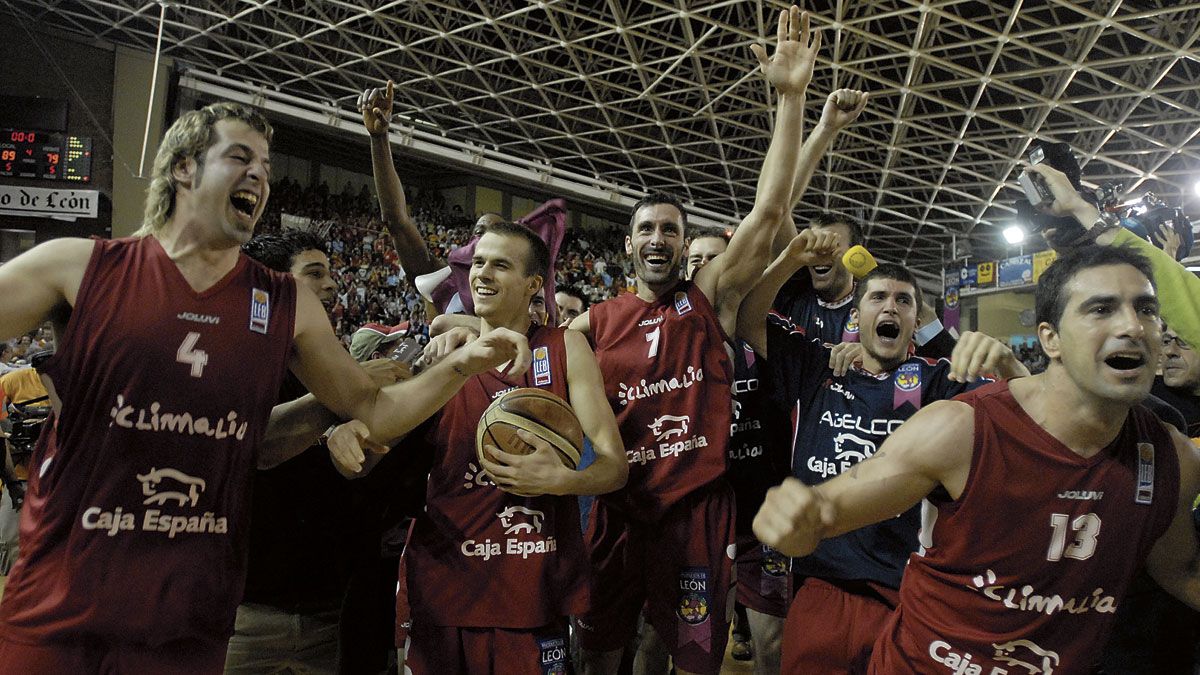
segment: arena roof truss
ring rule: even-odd
[[[518,160],[624,198],[649,188],[668,187],[716,221],[735,222],[749,210],[772,122],[773,97],[752,67],[748,45],[771,36],[780,2],[745,0],[191,0],[167,4],[162,52],[204,80],[352,114],[357,93],[390,77],[396,81],[397,105],[407,132]],[[815,123],[826,93],[840,86],[867,89],[873,99],[860,121],[840,135],[815,176],[797,220],[831,209],[868,222],[870,245],[879,257],[908,264],[931,276],[956,252],[996,257],[1007,253],[999,231],[1012,223],[1021,158],[1036,137],[1070,142],[1090,183],[1121,181],[1131,199],[1150,190],[1199,217],[1195,187],[1200,171],[1200,2],[1169,0],[820,0],[808,4],[826,40],[808,98],[808,127]],[[161,5],[143,0],[0,0],[0,13],[24,25],[62,29],[148,52],[154,52]]]

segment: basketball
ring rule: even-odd
[[[477,426],[476,443],[477,456],[482,457],[484,444],[490,444],[507,453],[522,455],[532,453],[535,448],[518,437],[517,431],[522,429],[543,439],[553,446],[563,464],[573,470],[578,464],[582,451],[584,434],[576,415],[568,403],[552,393],[537,388],[520,388],[505,393],[494,400],[483,413]]]

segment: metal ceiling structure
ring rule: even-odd
[[[773,35],[775,13],[784,2],[756,0],[190,0],[168,3],[162,53],[199,72],[351,111],[359,91],[390,77],[396,81],[398,110],[415,128],[636,191],[666,187],[705,210],[737,218],[748,211],[770,128],[773,98],[752,66],[748,45]],[[1005,256],[1000,230],[1012,223],[1020,159],[1034,138],[1067,141],[1083,163],[1086,182],[1121,181],[1132,198],[1150,190],[1197,216],[1195,187],[1200,169],[1200,3],[1175,0],[814,0],[807,4],[826,40],[807,101],[810,126],[830,89],[848,87],[870,90],[872,102],[860,120],[840,135],[813,181],[798,220],[827,209],[859,217],[869,226],[869,243],[877,255],[933,274],[950,257],[952,240],[968,241],[977,256]],[[62,29],[153,53],[161,5],[143,0],[0,0],[0,13],[42,28]]]

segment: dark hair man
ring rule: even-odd
[[[1051,265],[1038,283],[1035,306],[1039,340],[1051,363],[1041,375],[987,385],[954,400],[929,404],[894,432],[874,456],[828,482],[810,488],[793,479],[772,490],[754,523],[759,537],[791,555],[808,555],[820,541],[890,518],[927,497],[933,506],[922,529],[921,550],[909,558],[900,591],[901,604],[874,646],[871,673],[927,673],[969,662],[982,673],[1016,668],[1067,673],[1091,673],[1131,579],[1142,563],[1161,586],[1194,607],[1200,607],[1197,544],[1190,511],[1200,475],[1195,449],[1183,435],[1168,429],[1140,404],[1149,392],[1162,341],[1156,294],[1145,258],[1121,248],[1088,246],[1064,255]]]
[[[268,200],[270,125],[242,104],[218,103],[182,115],[166,132],[155,160],[141,236],[109,241],[58,239],[40,245],[0,267],[0,340],[25,333],[52,316],[58,321],[59,345],[43,371],[62,404],[56,407],[54,429],[35,449],[24,531],[30,534],[0,604],[0,669],[21,671],[220,673],[245,571],[251,475],[255,466],[287,459],[259,451],[287,367],[338,416],[360,419],[384,443],[403,435],[440,407],[473,374],[513,359],[517,370],[528,363],[524,336],[501,330],[465,347],[423,377],[380,390],[341,347],[317,298],[306,287],[241,255],[239,246],[249,240]]]
[[[912,274],[900,266],[883,262],[857,284],[852,318],[860,325],[862,364],[839,376],[829,364],[829,347],[784,320],[767,322],[767,311],[778,288],[803,265],[824,262],[839,249],[833,233],[809,229],[797,236],[743,303],[739,319],[739,336],[750,342],[761,361],[760,375],[778,413],[766,419],[773,438],[787,438],[791,459],[791,474],[810,486],[849,470],[873,455],[894,429],[925,405],[951,397],[978,385],[977,374],[997,371],[1006,378],[1029,374],[1007,346],[983,334],[965,333],[951,360],[932,361],[909,355],[909,345],[917,326],[921,292]],[[876,526],[824,542],[813,554],[793,561],[791,569],[800,585],[789,609],[783,632],[783,672],[863,673],[875,639],[897,602],[897,591],[908,555],[917,549],[920,511],[914,507]],[[777,420],[791,420],[781,430]]]
[[[346,592],[359,560],[379,556],[380,517],[364,517],[366,492],[337,473],[323,444],[317,442],[283,464],[255,472],[246,584],[224,666],[229,673],[277,668],[306,668],[316,672],[347,672],[386,667],[391,625],[366,607],[346,601]],[[256,236],[241,247],[248,256],[277,271],[291,274],[299,285],[309,287],[327,309],[333,304],[337,289],[332,277],[324,240],[310,232],[292,229]],[[379,385],[394,383],[402,372],[397,364],[383,359],[364,366]],[[278,399],[285,404],[308,393],[294,374],[286,374]],[[353,624],[357,621],[372,626],[384,635],[384,641],[368,639],[371,632]],[[319,415],[326,427],[333,421],[325,414]],[[383,609],[389,619],[391,610],[385,602]]]
[[[820,38],[809,39],[808,16],[794,7],[780,14],[777,49],[771,59],[759,45],[752,46],[768,81],[780,92],[779,111],[770,147],[764,160],[754,207],[730,240],[727,252],[699,270],[691,281],[679,280],[688,227],[683,205],[670,195],[652,194],[635,205],[625,243],[637,276],[637,291],[594,306],[570,326],[588,333],[605,376],[606,395],[618,419],[631,475],[624,490],[597,499],[590,513],[588,539],[595,575],[591,610],[577,619],[584,673],[616,673],[622,650],[636,630],[638,613],[645,607],[647,619],[670,650],[679,672],[718,672],[728,638],[727,599],[734,582],[728,549],[734,544],[732,494],[724,475],[732,407],[730,397],[731,370],[723,336],[733,332],[738,304],[768,261],[770,245],[786,212],[799,152],[804,92],[808,84]]]
[[[567,325],[588,309],[590,303],[587,297],[575,286],[565,286],[558,289],[555,294],[555,302],[557,306],[559,318],[563,326]]]

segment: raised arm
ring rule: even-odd
[[[826,99],[819,122],[805,139],[798,158],[798,165],[790,196],[789,211],[794,210],[802,199],[817,168],[836,135],[843,129],[859,117],[867,104],[868,94],[860,90],[840,89],[832,92]],[[795,224],[789,221],[780,224],[772,246],[772,255],[777,255],[788,243],[795,234]]]
[[[1200,461],[1197,457],[1197,450],[1188,439],[1173,429],[1171,433],[1179,456],[1181,481],[1178,504],[1175,516],[1164,535],[1156,542],[1147,559],[1147,570],[1159,585],[1180,600],[1200,612],[1200,548],[1197,543],[1197,535],[1192,515],[1192,503],[1200,489]]]
[[[594,356],[583,335],[577,332],[567,331],[564,336],[567,352],[570,400],[585,434],[591,441],[596,454],[595,462],[581,470],[571,470],[563,465],[550,445],[536,436],[522,433],[522,438],[536,448],[535,452],[524,456],[506,453],[491,446],[486,447],[491,457],[482,460],[485,469],[500,488],[521,494],[596,495],[613,491],[625,486],[628,474],[628,465],[614,416],[605,396],[600,372]]]
[[[736,335],[747,343],[760,355],[767,358],[766,317],[780,288],[801,267],[827,262],[832,258],[839,244],[839,236],[833,231],[806,229],[795,236],[784,250],[768,267],[741,303],[738,313]]]
[[[85,272],[96,243],[86,239],[62,238],[45,242],[0,266],[0,340],[15,338],[36,328],[49,318],[54,309],[65,303],[73,307]]]
[[[1098,210],[1079,195],[1063,173],[1045,164],[1027,166],[1027,171],[1042,176],[1055,199],[1045,210],[1055,216],[1072,216],[1095,238],[1095,242],[1102,245],[1121,245],[1134,248],[1148,259],[1151,265],[1161,304],[1161,313],[1168,325],[1189,345],[1200,345],[1200,279],[1166,253],[1122,227],[1110,227],[1100,224]]]
[[[916,504],[940,484],[957,500],[965,486],[973,451],[974,411],[969,405],[955,401],[939,401],[925,407],[897,429],[873,456],[834,478],[815,487],[808,487],[792,477],[770,490],[753,523],[753,529],[760,541],[791,557],[810,554],[822,539],[839,535],[895,516]]]
[[[392,114],[394,86],[390,79],[384,89],[369,89],[359,96],[359,106],[365,126],[370,136],[372,169],[382,217],[389,232],[393,238],[402,268],[409,279],[434,271],[442,266],[431,254],[415,222],[410,217],[402,184],[394,166],[388,135]]]
[[[788,208],[802,133],[804,93],[811,79],[816,56],[821,44],[820,33],[810,37],[808,12],[802,13],[794,6],[788,11],[781,12],[778,25],[778,42],[774,56],[768,59],[764,48],[757,44],[751,47],[767,80],[779,93],[779,102],[774,131],[759,177],[753,208],[736,230],[724,255],[718,257],[696,274],[695,282],[715,305],[728,330],[733,328],[738,304],[757,279],[764,265],[769,262],[771,244]]]

